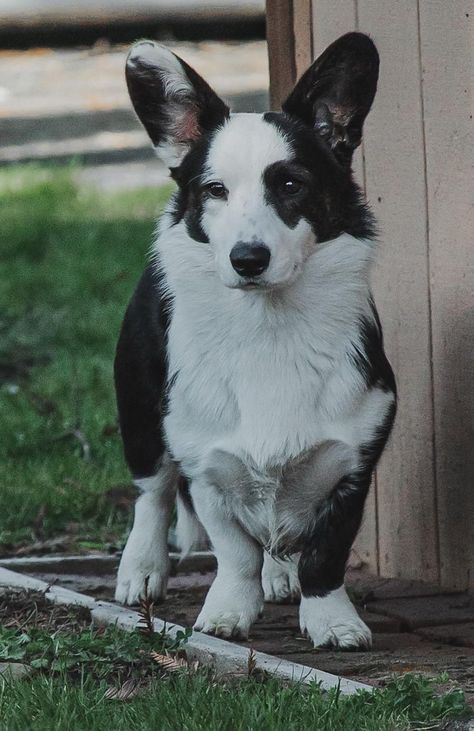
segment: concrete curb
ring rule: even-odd
[[[18,573],[5,568],[0,568],[0,587],[32,589],[44,592],[47,599],[54,602],[71,605],[79,605],[89,608],[94,622],[101,625],[108,624],[115,624],[127,631],[134,630],[141,616],[137,612],[108,602],[97,601],[92,597],[57,586],[50,586],[45,582],[24,574]],[[249,650],[233,643],[194,631],[185,646],[187,657],[213,669],[221,676],[231,672],[245,672],[248,666]],[[258,669],[265,671],[274,677],[285,681],[307,683],[314,682],[319,683],[322,689],[339,688],[341,693],[352,694],[360,690],[373,690],[372,686],[354,681],[260,652],[254,652],[254,658]],[[163,620],[155,618],[154,625],[156,632],[166,631],[172,638],[185,629],[178,625],[169,625]]]

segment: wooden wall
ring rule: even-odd
[[[276,108],[306,66],[335,38],[353,29],[369,33],[377,44],[382,61],[377,99],[365,125],[364,141],[355,161],[355,172],[380,223],[381,235],[378,262],[374,276],[374,291],[384,328],[387,352],[397,375],[400,399],[396,428],[379,467],[356,548],[359,555],[371,569],[383,575],[435,581],[454,589],[474,587],[474,158],[472,86],[474,1],[466,0],[266,0],[272,100]]]

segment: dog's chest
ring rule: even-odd
[[[176,308],[169,334],[169,357],[170,373],[175,375],[169,401],[170,405],[165,427],[172,452],[192,473],[211,449],[217,448],[248,457],[257,465],[284,464],[324,438],[324,430],[331,411],[337,407],[331,394],[334,389],[334,362],[317,326],[287,315],[278,322],[263,311],[257,301],[254,311],[249,307],[245,312],[217,311],[195,318],[190,328],[189,312]],[[340,373],[341,384],[350,376]],[[336,400],[344,396],[340,387]]]

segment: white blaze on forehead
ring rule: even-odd
[[[244,183],[248,186],[256,182],[260,182],[264,170],[272,163],[291,158],[291,151],[290,144],[276,126],[265,121],[262,115],[254,114],[238,113],[231,116],[222,129],[218,131],[211,145],[207,161],[207,166],[209,174],[223,181],[226,186],[230,189]]]

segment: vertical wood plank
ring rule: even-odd
[[[427,182],[429,225],[429,256],[430,260],[436,464],[438,493],[437,502],[440,539],[441,578],[443,586],[462,589],[474,585],[474,252],[473,243],[474,221],[474,201],[473,88],[473,34],[474,4],[472,0],[447,3],[441,0],[419,2],[423,98],[427,160]]]
[[[296,78],[298,79],[306,70],[310,65],[313,59],[312,54],[312,13],[311,0],[294,0],[293,5],[293,21],[295,62]]]
[[[384,328],[387,352],[396,373],[399,391],[399,409],[394,432],[377,471],[377,479],[380,571],[382,575],[437,580],[439,574],[433,454],[433,429],[428,257],[427,252],[425,168],[421,102],[417,5],[411,0],[377,0],[358,0],[359,30],[371,34],[382,58],[378,94],[366,124],[364,148],[367,196],[378,219],[382,234],[378,260],[374,280],[374,292]]]
[[[269,59],[270,89],[270,100],[272,109],[279,109],[282,103],[293,87],[296,77],[295,50],[293,20],[293,0],[266,0],[266,29]]]
[[[312,5],[312,26],[314,54],[317,56],[332,42],[341,35],[356,29],[357,22],[355,0],[346,0],[336,3],[332,0],[313,0]]]
[[[357,28],[357,21],[356,4],[352,0],[335,5],[333,0],[313,0],[312,7],[313,56],[316,57],[322,53],[328,45],[341,35]],[[376,481],[374,480],[367,499],[364,514],[363,522],[354,546],[351,562],[356,564],[360,561],[374,573],[378,573],[379,567],[378,543],[377,508],[377,490]],[[363,188],[364,184],[364,169],[362,147],[356,151],[353,166],[356,179]]]

